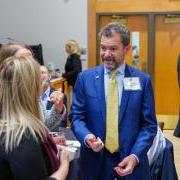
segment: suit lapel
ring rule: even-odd
[[[124,90],[124,86],[123,84],[123,89],[121,101],[120,110],[120,122],[122,119],[124,114],[125,108],[126,110],[127,104],[129,99],[130,91]],[[131,75],[130,69],[128,65],[126,65],[125,70],[125,77],[130,77]]]
[[[101,106],[103,118],[105,122],[106,114],[106,103],[105,98],[104,81],[104,68],[103,66],[99,66],[96,70],[94,75],[95,87],[97,95],[97,96],[99,99],[100,104],[99,105]],[[124,113],[128,103],[130,93],[132,93],[129,91],[125,91],[123,86],[122,99],[121,98],[120,112],[120,120],[122,120]],[[129,66],[127,65],[126,64],[125,71],[125,77],[131,77],[131,70]]]
[[[97,95],[97,96],[99,99],[100,104],[99,104],[101,108],[103,117],[103,119],[105,119],[106,111],[105,95],[104,84],[104,67],[102,66],[100,66],[96,69],[94,79],[95,83],[95,87]]]

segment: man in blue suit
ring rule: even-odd
[[[110,23],[101,30],[99,34],[100,38],[100,54],[104,64],[80,73],[75,86],[70,114],[70,120],[72,125],[72,129],[77,138],[81,143],[81,160],[80,158],[81,168],[80,179],[84,180],[150,180],[150,173],[147,153],[157,132],[157,124],[155,115],[153,91],[149,75],[129,66],[125,62],[125,57],[130,48],[130,33],[126,26],[116,23]],[[118,84],[118,112],[118,144],[119,148],[114,152],[110,152],[106,146],[106,141],[107,105],[108,82],[110,78],[110,72],[113,70],[117,70],[115,77]]]

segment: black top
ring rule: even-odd
[[[67,59],[65,66],[65,73],[62,74],[63,77],[67,79],[68,84],[74,87],[77,77],[78,73],[82,71],[82,67],[80,57],[78,54],[71,54]]]
[[[50,164],[49,160],[47,156],[45,156],[45,151],[43,148],[42,143],[39,143],[36,141],[34,139],[31,135],[24,135],[18,147],[13,150],[13,151],[9,152],[5,152],[4,143],[2,143],[2,137],[0,140],[0,180],[51,180],[55,178],[49,178],[50,174]]]

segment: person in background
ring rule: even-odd
[[[62,98],[62,93],[59,91],[57,91],[50,95],[54,97],[50,99],[52,100],[50,101],[54,104],[53,105],[50,110],[45,110],[43,107],[42,110],[43,121],[52,129],[50,130],[54,130],[54,128],[53,124],[49,123],[48,125],[48,122],[52,122],[56,121],[61,122],[66,121],[67,113],[66,109],[64,107],[62,112],[61,110]],[[17,56],[15,57],[26,56],[33,56],[31,49],[26,45],[21,43],[11,42],[13,43],[6,44],[1,47],[0,52],[0,61],[2,61],[7,58],[11,56]],[[56,129],[57,131],[57,127],[56,125]],[[58,111],[59,108],[59,113]],[[43,87],[42,89],[44,89]]]
[[[78,73],[82,71],[82,67],[80,57],[80,48],[78,44],[75,40],[70,40],[66,42],[65,46],[65,50],[68,55],[67,60],[65,66],[65,73],[62,74],[62,77],[66,79],[68,83],[68,85],[72,86],[74,89],[75,84],[78,74]]]
[[[48,179],[65,180],[69,169],[69,153],[63,149],[60,154],[60,159],[58,159],[57,149],[52,138],[49,134],[47,129],[41,119],[41,113],[39,104],[40,80],[40,66],[31,56],[21,57],[16,57],[14,56],[0,61],[0,179],[5,180],[43,180]]]
[[[66,106],[63,104],[66,104],[66,97],[61,91],[61,90],[56,91],[55,89],[51,88],[50,83],[51,76],[46,66],[41,65],[40,68],[41,76],[42,90],[40,98],[42,106],[44,111],[51,111],[52,108],[55,108],[56,113],[58,113],[62,114],[61,118],[58,119],[54,118],[44,122],[47,127],[48,127],[50,131],[58,131],[59,129],[59,127],[66,127],[67,123],[67,115]],[[55,100],[55,98],[58,98],[58,100]],[[56,104],[54,106],[54,102],[58,104]],[[47,114],[48,112],[44,113]],[[46,118],[45,120],[47,120]]]
[[[71,123],[71,127],[76,137],[81,143],[81,155],[80,159],[81,179],[92,180],[134,180],[143,179],[150,180],[150,171],[147,153],[153,142],[153,140],[157,132],[157,123],[155,113],[153,91],[150,76],[130,66],[125,63],[125,58],[130,48],[130,33],[127,27],[121,24],[113,22],[102,28],[99,34],[100,40],[100,54],[104,64],[80,73],[77,79],[73,94],[73,99],[69,117]]]
[[[16,57],[23,56],[33,56],[33,54],[29,46],[26,45],[22,43],[16,42],[13,42],[3,45],[2,46],[0,49],[0,61],[1,61],[9,57],[14,56],[18,56]]]

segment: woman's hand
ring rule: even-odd
[[[63,146],[58,145],[57,147],[59,151],[57,152],[59,152],[60,166],[58,170],[51,175],[51,177],[56,178],[58,180],[65,180],[67,176],[69,169],[70,160],[68,151],[63,148]]]

